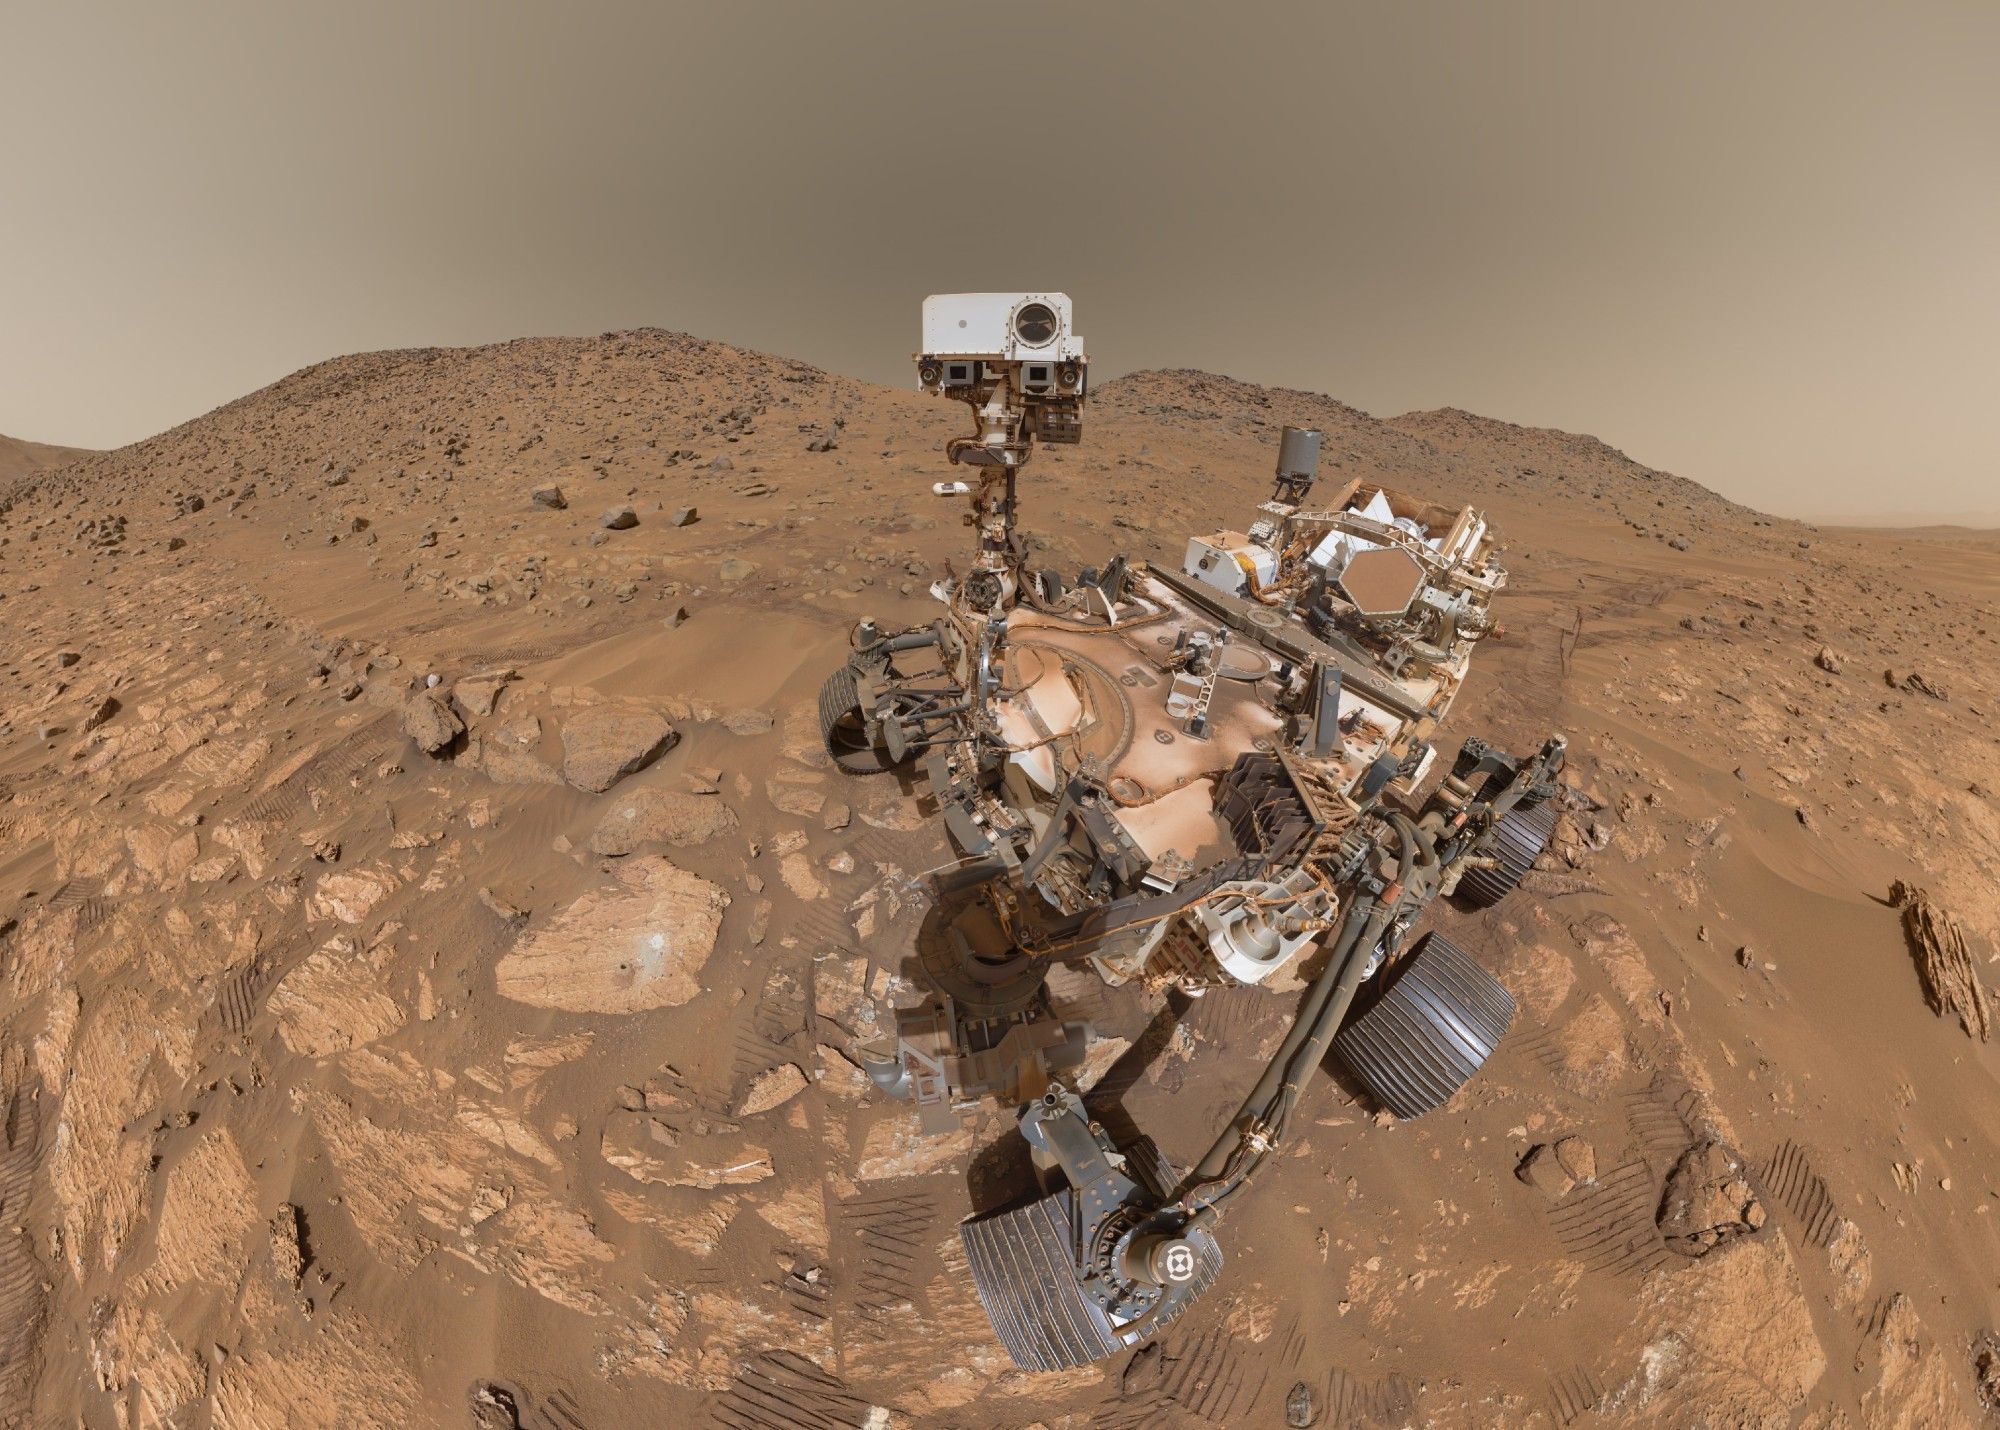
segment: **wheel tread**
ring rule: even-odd
[[[1539,857],[1552,836],[1558,812],[1553,802],[1544,802],[1525,808],[1517,806],[1503,814],[1488,837],[1486,852],[1496,859],[1496,866],[1475,868],[1465,873],[1457,885],[1457,897],[1472,908],[1492,907],[1514,890]]]
[[[1399,1118],[1410,1119],[1441,1106],[1475,1075],[1497,1048],[1511,1022],[1516,1005],[1504,987],[1464,951],[1434,932],[1428,937],[1377,1004],[1341,1030],[1333,1045],[1343,1061],[1376,1099]]]

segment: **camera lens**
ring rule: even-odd
[[[1050,342],[1055,335],[1057,324],[1056,315],[1048,305],[1036,302],[1025,305],[1015,315],[1014,328],[1017,338],[1026,345],[1041,346]]]

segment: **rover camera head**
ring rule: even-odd
[[[933,393],[960,393],[1009,373],[1017,390],[1025,395],[1067,399],[1080,397],[1085,389],[1087,365],[1083,341],[1074,331],[1071,300],[1061,293],[975,293],[932,295],[923,304],[923,348],[918,355],[919,387]]]
[[[1026,430],[1045,441],[1071,443],[1080,439],[1080,407],[1087,385],[1087,359],[1082,338],[1074,331],[1071,300],[1062,293],[970,293],[931,295],[923,304],[923,347],[916,357],[920,390],[983,405],[1004,384],[1022,408]]]

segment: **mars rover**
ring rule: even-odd
[[[941,946],[923,955],[933,997],[898,1014],[896,1037],[863,1050],[870,1077],[939,1129],[988,1098],[1017,1109],[1045,1194],[960,1228],[973,1278],[998,1337],[1019,1366],[1048,1371],[1078,1366],[1144,1341],[1176,1317],[1220,1274],[1219,1219],[1280,1142],[1305,1085],[1330,1048],[1385,1109],[1409,1119],[1441,1105],[1475,1074],[1509,1028],[1514,1002],[1494,978],[1445,938],[1409,932],[1435,898],[1489,906],[1513,889],[1549,839],[1565,745],[1559,736],[1520,758],[1468,737],[1440,775],[1435,741],[1504,581],[1484,518],[1356,480],[1314,503],[1320,433],[1284,428],[1273,493],[1247,526],[1192,538],[1179,571],[1116,557],[1075,577],[1029,566],[1016,528],[1017,478],[1037,442],[1078,443],[1088,364],[1065,294],[953,294],[925,300],[919,386],[970,405],[976,430],[947,447],[972,478],[936,487],[969,498],[978,547],[969,567],[932,587],[944,610],[930,625],[892,633],[865,621],[820,695],[821,727],[834,760],[856,775],[902,767],[926,784],[960,861],[935,881],[954,911]],[[1044,979],[1054,963],[1086,963],[1107,982],[1196,995],[1237,984],[1303,983],[1295,1023],[1235,1117],[1198,1165],[1178,1176],[1148,1141],[1117,1147],[1066,1078],[1083,1062],[1090,1030],[1053,1012]]]

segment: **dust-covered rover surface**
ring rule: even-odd
[[[1319,433],[1284,429],[1273,494],[1245,526],[1192,538],[1179,571],[1117,557],[1075,576],[1027,567],[1015,525],[1018,476],[1036,442],[1079,442],[1088,362],[1063,294],[954,294],[925,300],[919,386],[970,404],[977,430],[947,447],[972,478],[935,487],[970,499],[977,554],[932,587],[944,609],[928,627],[888,632],[865,621],[820,695],[822,728],[835,761],[856,775],[902,767],[925,783],[960,861],[935,878],[947,930],[921,957],[934,996],[898,1014],[896,1038],[863,1050],[870,1076],[939,1130],[989,1098],[1017,1109],[1045,1194],[961,1227],[970,1267],[996,1333],[1018,1365],[1049,1371],[1094,1361],[1157,1333],[1220,1274],[1217,1221],[1281,1140],[1298,1099],[1330,1047],[1383,1107],[1407,1119],[1439,1106],[1474,1075],[1509,1027],[1514,1003],[1486,970],[1441,936],[1409,937],[1428,904],[1444,895],[1487,906],[1511,891],[1549,839],[1565,745],[1559,735],[1520,758],[1468,737],[1440,775],[1436,739],[1504,583],[1484,517],[1356,480],[1314,501]],[[1199,995],[1215,987],[1284,981],[1299,1000],[1295,1024],[1234,1119],[1199,1163],[1179,1176],[1148,1141],[1116,1147],[1065,1077],[1082,1064],[1090,1029],[1053,1011],[1044,980],[1054,963],[1087,963],[1106,981]]]

